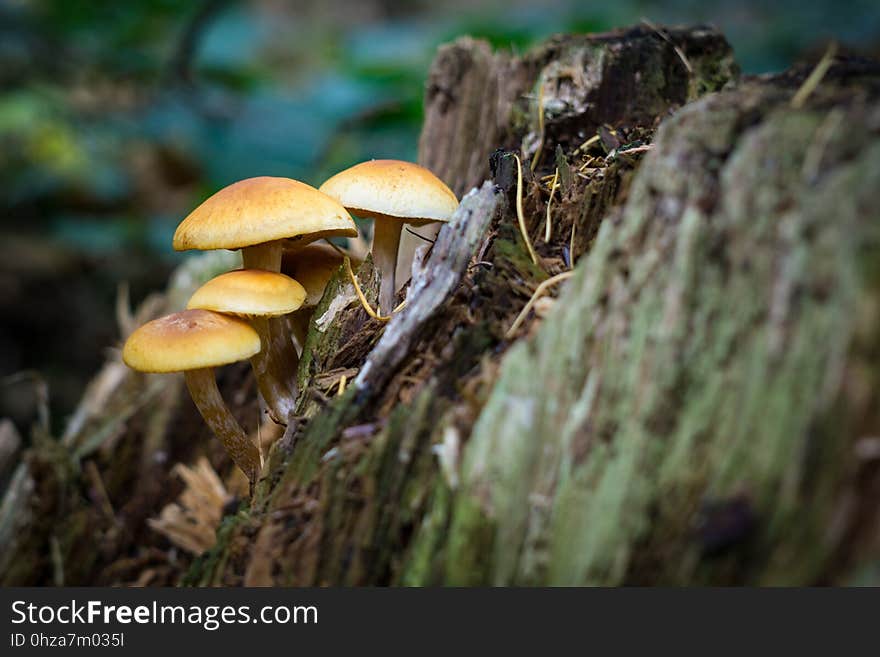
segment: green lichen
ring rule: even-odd
[[[862,211],[880,180],[880,144],[866,146],[817,181],[805,182],[803,173],[824,115],[814,111],[767,111],[762,125],[745,133],[738,117],[707,103],[687,109],[667,125],[655,158],[641,168],[620,226],[603,225],[593,248],[531,343],[516,345],[506,355],[499,379],[472,433],[462,468],[463,492],[456,501],[450,552],[461,558],[446,571],[449,582],[473,581],[466,573],[487,571],[492,584],[616,584],[624,581],[806,583],[820,575],[836,545],[828,537],[852,438],[833,409],[840,403],[841,363],[864,356],[852,353],[853,320],[865,301],[866,283],[858,255],[877,242],[878,227]],[[700,509],[706,501],[730,499],[743,494],[756,516],[750,570],[729,561],[705,561],[696,537]],[[470,547],[480,540],[487,522],[495,525],[491,559],[469,569],[477,557]],[[700,168],[701,157],[714,161],[704,188],[681,184]],[[641,572],[647,551],[675,556]],[[717,134],[728,134],[728,152],[717,159]],[[678,213],[657,220],[657,207]],[[878,335],[876,316],[867,332]]]

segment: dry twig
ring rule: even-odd
[[[811,93],[815,90],[830,68],[833,62],[837,49],[837,43],[832,41],[825,53],[813,70],[792,98],[791,101],[791,107],[797,109],[802,107]]]

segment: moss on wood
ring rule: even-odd
[[[808,71],[798,70],[770,79],[739,81],[728,44],[708,28],[670,30],[642,26],[605,35],[560,37],[521,57],[491,52],[487,45],[466,39],[441,49],[430,76],[420,159],[461,194],[489,177],[488,154],[510,147],[542,153],[523,188],[526,228],[540,256],[537,266],[527,257],[515,217],[508,157],[464,206],[457,226],[446,227],[412,288],[423,293],[387,326],[369,319],[356,300],[344,270],[337,272],[312,320],[298,374],[302,391],[296,419],[272,450],[254,501],[224,518],[215,547],[199,559],[171,564],[142,520],[174,492],[160,489],[174,460],[190,458],[204,431],[187,405],[127,373],[105,404],[117,417],[85,413],[69,445],[95,459],[113,502],[126,519],[127,537],[117,535],[69,453],[53,442],[17,473],[12,491],[52,508],[22,505],[22,513],[7,514],[16,498],[7,493],[0,519],[0,532],[17,531],[21,538],[0,562],[2,582],[44,583],[59,575],[51,554],[61,554],[70,583],[132,582],[154,571],[153,580],[193,585],[682,584],[870,582],[876,576],[878,476],[875,436],[880,435],[880,226],[872,196],[880,183],[880,147],[877,136],[880,69],[864,62],[837,62],[803,108],[792,110],[788,101]],[[510,337],[507,329],[541,281],[574,265],[574,274]],[[255,412],[247,369],[229,369],[220,382],[241,417]],[[561,165],[565,182],[552,201],[553,238],[542,240],[549,190],[546,176]],[[368,298],[375,304],[376,279],[368,260],[358,274]],[[103,549],[93,561],[81,552],[98,531]],[[69,518],[52,552],[50,522]],[[338,397],[340,375],[359,377]],[[126,466],[111,472],[115,454]]]

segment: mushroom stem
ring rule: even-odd
[[[221,442],[234,463],[246,474],[252,486],[256,481],[260,471],[260,455],[258,449],[249,439],[224,402],[217,386],[213,368],[204,368],[185,371],[185,381],[195,404],[206,423]]]
[[[413,264],[418,247],[424,246],[432,247],[443,224],[439,222],[420,225],[405,225],[401,233],[401,240],[397,258],[395,293],[407,285],[411,278]]]
[[[276,272],[280,272],[283,247],[283,242],[280,240],[273,241],[254,245],[242,248],[243,269],[259,269]]]
[[[310,321],[313,314],[313,309],[301,309],[288,315],[288,325],[292,335],[295,340],[298,352],[301,354],[304,348],[308,333]]]
[[[374,228],[372,252],[373,261],[380,274],[379,314],[390,315],[394,309],[395,286],[395,276],[398,252],[401,234],[401,223],[395,220],[376,217],[374,221]]]
[[[252,317],[251,324],[260,336],[262,347],[259,353],[251,357],[251,362],[258,388],[268,406],[271,418],[278,424],[286,425],[290,414],[294,410],[297,395],[296,381],[299,358],[293,345],[284,317],[267,318],[263,317]]]

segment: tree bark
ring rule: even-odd
[[[34,447],[7,494],[0,527],[25,527],[0,566],[3,583],[48,583],[63,569],[67,583],[128,582],[241,585],[488,584],[793,584],[878,582],[880,459],[880,225],[873,194],[880,184],[880,67],[870,62],[837,60],[800,109],[790,104],[809,67],[773,77],[740,80],[724,37],[710,29],[636,28],[604,35],[559,37],[521,57],[492,53],[487,45],[466,38],[440,50],[429,77],[419,159],[464,198],[454,220],[441,229],[431,252],[419,251],[405,308],[386,324],[367,318],[342,267],[313,315],[300,364],[298,415],[272,450],[254,501],[225,517],[213,550],[193,561],[169,558],[166,542],[144,530],[144,513],[156,513],[174,491],[145,504],[113,478],[116,469],[140,480],[132,463],[151,463],[157,448],[174,452],[158,469],[167,471],[201,429],[181,425],[179,385],[163,404],[142,403],[107,435],[95,421],[67,445],[94,444],[115,516],[111,523],[96,513],[85,478],[71,464],[70,447]],[[523,215],[539,261],[533,264],[517,227],[515,163],[508,150],[519,153],[524,168]],[[574,266],[572,271],[509,337],[511,325],[540,283]],[[368,259],[357,274],[369,301],[375,305],[379,280]],[[226,398],[253,399],[253,384],[229,378]],[[58,518],[75,498],[76,524],[59,529],[36,517]],[[97,531],[105,548],[69,569],[72,556],[87,554]],[[542,240],[548,214],[553,238]],[[154,431],[145,446],[140,424]]]

